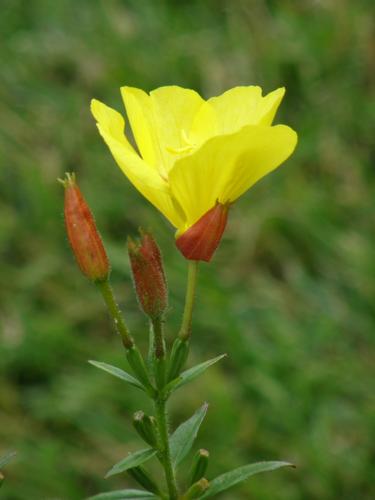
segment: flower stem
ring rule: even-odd
[[[195,296],[197,279],[198,261],[190,260],[188,266],[188,273],[186,294],[184,311],[179,336],[183,340],[188,340],[191,334],[191,328],[193,308]]]
[[[174,468],[172,463],[169,438],[166,402],[165,398],[161,397],[155,400],[155,410],[158,427],[161,450],[161,461],[162,459],[169,495],[169,500],[177,500],[178,496],[178,487]]]
[[[102,295],[108,309],[109,313],[113,320],[115,325],[116,330],[120,335],[122,339],[124,345],[126,349],[133,347],[134,343],[133,339],[131,337],[127,327],[124,320],[123,316],[114,296],[112,288],[108,280],[102,282],[98,282],[97,285]]]

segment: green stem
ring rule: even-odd
[[[163,320],[160,316],[151,320],[151,324],[153,333],[154,351],[155,356],[160,359],[165,357],[165,344],[163,328]]]
[[[151,364],[155,381],[158,388],[163,389],[165,385],[166,381],[166,358],[165,343],[163,327],[163,317],[158,317],[151,320],[151,330],[152,334],[151,342],[153,343],[152,347],[151,360]]]
[[[195,296],[197,279],[198,261],[189,261],[188,270],[187,286],[186,293],[185,304],[182,322],[179,334],[179,337],[183,340],[188,340],[190,336],[191,332],[191,328],[193,308]]]
[[[107,281],[96,283],[103,297],[107,307],[110,315],[114,322],[116,330],[120,335],[122,339],[124,345],[126,349],[133,347],[134,343],[133,339],[131,337],[127,327],[124,320],[123,316],[114,296],[112,288],[108,279]]]
[[[155,400],[155,408],[159,434],[161,449],[162,460],[169,494],[169,500],[177,500],[178,496],[178,487],[174,469],[171,458],[169,437],[167,415],[166,402],[165,398],[159,398]]]

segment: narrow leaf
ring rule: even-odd
[[[0,470],[12,460],[16,454],[17,453],[13,451],[7,453],[1,457],[0,458]]]
[[[134,386],[143,390],[145,390],[142,384],[138,380],[128,373],[123,370],[119,368],[106,363],[90,360],[88,362],[92,365],[109,373],[116,377],[121,379]]]
[[[174,466],[175,465],[179,464],[189,452],[197,435],[198,431],[207,411],[208,405],[206,402],[192,417],[180,425],[173,434],[170,439],[171,455]]]
[[[137,451],[138,452],[131,453],[126,457],[122,460],[113,466],[108,472],[105,477],[108,477],[125,471],[129,469],[140,465],[148,460],[156,454],[156,450],[150,448],[145,449]]]
[[[166,392],[170,392],[175,390],[195,379],[211,366],[227,355],[223,354],[221,355],[209,360],[195,366],[181,373],[179,377],[173,380],[168,384],[166,388]]]
[[[155,495],[146,491],[134,489],[128,489],[126,490],[120,490],[98,494],[89,498],[88,500],[128,500],[126,499],[133,500],[140,499],[145,500],[158,498]]]
[[[215,495],[231,487],[253,475],[263,472],[275,470],[279,468],[288,466],[293,467],[293,464],[281,461],[264,461],[243,466],[221,475],[210,482],[210,486],[201,499],[207,498]]]

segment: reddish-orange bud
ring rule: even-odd
[[[105,281],[108,277],[110,270],[110,265],[100,236],[95,224],[93,216],[76,182],[74,174],[67,174],[65,179],[62,182],[65,188],[65,195],[64,210],[66,229],[69,241],[78,264],[83,274],[91,280],[96,282]]]
[[[166,279],[163,267],[162,259],[159,247],[151,234],[146,232],[141,232],[141,239],[139,243],[128,238],[128,251],[135,287],[140,306],[146,315],[152,318],[156,318],[162,316],[166,310],[168,305],[168,295]]]
[[[180,236],[176,240],[176,245],[186,259],[199,261],[200,260],[208,262],[210,261],[221,240],[227,222],[229,205],[225,204],[217,203],[214,207],[204,214],[199,220]]]

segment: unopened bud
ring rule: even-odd
[[[209,262],[211,259],[220,242],[227,223],[229,204],[225,204],[217,203],[214,207],[207,212],[194,224],[176,239],[176,245],[185,258],[189,260],[204,261]]]
[[[201,479],[205,475],[208,465],[209,456],[209,452],[205,449],[200,449],[196,454],[193,459],[191,470],[191,477],[190,484],[194,483]]]
[[[148,444],[154,448],[158,447],[157,446],[156,429],[156,425],[155,418],[147,415],[145,415],[143,411],[137,411],[133,417],[133,425],[136,430],[142,439]]]
[[[78,264],[83,274],[91,280],[95,282],[102,282],[108,279],[110,268],[109,262],[92,214],[89,207],[76,183],[75,174],[66,174],[66,179],[61,181],[65,188],[65,195],[64,210],[66,229],[69,241]]]
[[[168,298],[167,285],[160,250],[151,234],[145,232],[141,232],[141,238],[140,242],[135,242],[129,238],[128,243],[128,251],[136,292],[140,306],[144,313],[153,319],[162,316],[166,310],[168,305]]]
[[[200,498],[201,495],[208,489],[210,485],[207,479],[205,478],[201,478],[201,479],[192,485],[187,492],[183,495],[182,499],[185,500],[192,500]]]

